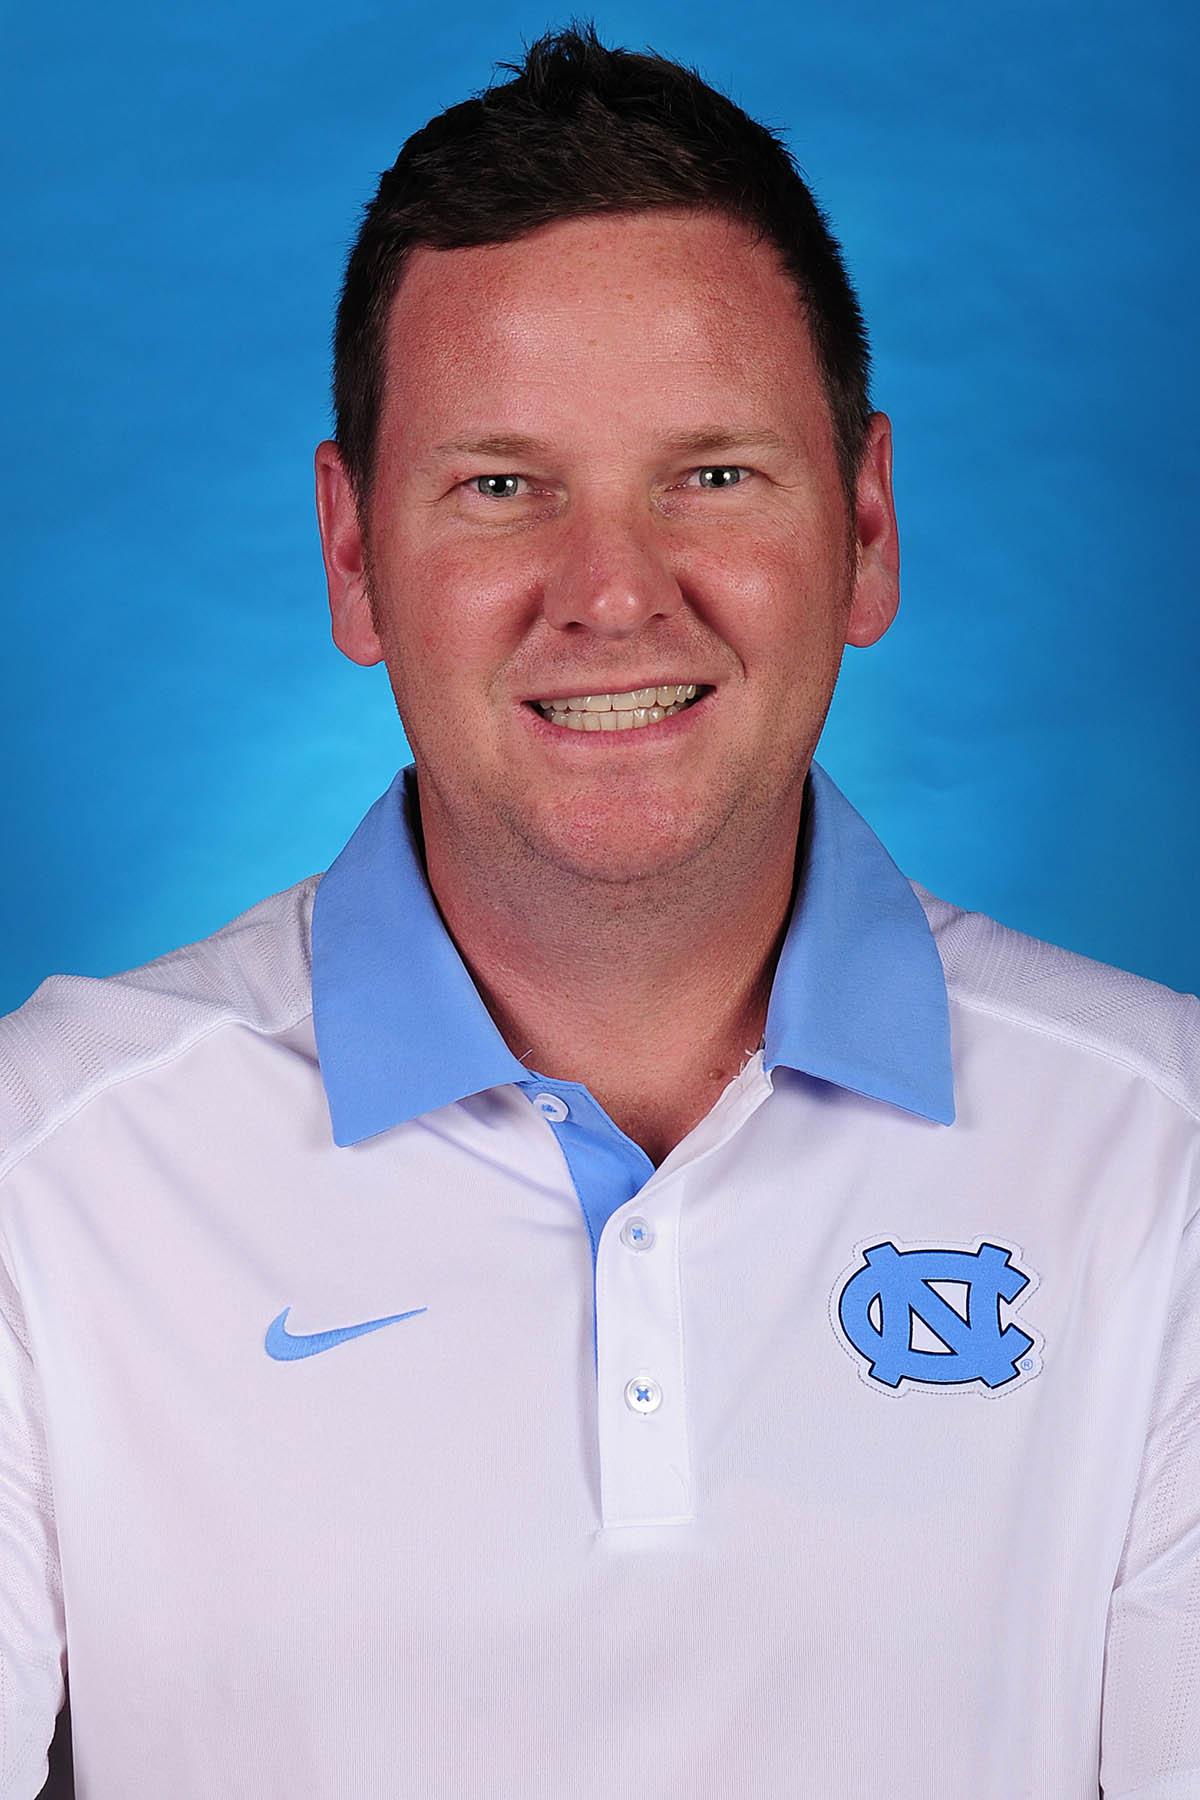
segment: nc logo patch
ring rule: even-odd
[[[971,1251],[958,1246],[924,1244],[901,1247],[891,1240],[872,1241],[856,1250],[854,1265],[840,1276],[831,1297],[831,1318],[840,1340],[854,1356],[863,1379],[874,1389],[897,1393],[905,1382],[937,1391],[1009,1392],[1041,1371],[1041,1338],[1010,1319],[1002,1319],[1001,1304],[1027,1300],[1039,1283],[1035,1272],[1019,1267],[1019,1247],[978,1239]]]

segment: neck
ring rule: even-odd
[[[559,865],[531,868],[527,846],[497,857],[495,843],[473,853],[456,822],[445,821],[429,788],[420,789],[426,872],[442,917],[505,1043],[530,1072],[583,1084],[629,1137],[664,1154],[706,1114],[761,1043],[774,974],[790,917],[796,875],[804,770],[789,803],[736,845],[716,844],[685,868],[618,883],[573,876]]]

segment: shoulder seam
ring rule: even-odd
[[[0,1185],[32,1152],[46,1143],[56,1132],[93,1102],[116,1087],[166,1066],[187,1053],[197,1045],[230,1025],[246,1025],[264,1035],[289,1029],[313,1013],[310,1000],[298,1010],[273,1021],[255,1021],[236,1015],[227,1015],[206,1025],[159,1056],[112,1075],[93,1087],[84,1089],[66,1109],[58,1113],[24,1143],[19,1140],[9,1155],[0,1150]]]
[[[1072,1036],[1025,1013],[986,1002],[974,994],[958,991],[947,981],[948,998],[967,1008],[1010,1024],[1022,1026],[1043,1036],[1073,1048],[1088,1052],[1144,1080],[1195,1124],[1200,1125],[1200,1113],[1178,1094],[1167,1089],[1150,1068],[1127,1059],[1108,1047],[1085,1037]]]

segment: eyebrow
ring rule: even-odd
[[[705,452],[759,448],[786,450],[792,447],[788,440],[768,427],[734,430],[718,425],[712,425],[690,430],[664,433],[657,440],[662,449],[675,454],[701,454]],[[518,433],[498,433],[475,438],[467,437],[449,440],[436,446],[432,454],[436,457],[454,454],[506,457],[541,457],[552,453],[554,447],[544,440]]]

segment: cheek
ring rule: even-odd
[[[407,661],[418,680],[448,685],[466,681],[478,667],[492,667],[518,634],[524,613],[522,596],[529,591],[528,577],[515,568],[513,557],[481,556],[477,550],[447,544],[417,548],[394,541],[383,549],[378,572],[378,600],[388,653],[402,665]]]
[[[697,572],[702,592],[720,596],[721,618],[732,643],[750,657],[799,656],[821,660],[823,650],[836,641],[839,610],[844,608],[847,589],[844,567],[830,552],[828,540],[814,540],[799,532],[778,532],[733,546],[718,561],[710,557]]]

